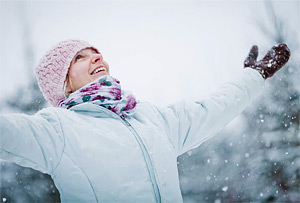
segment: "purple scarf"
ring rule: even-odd
[[[133,115],[136,105],[136,101],[134,96],[128,92],[121,89],[120,82],[116,79],[108,75],[106,75],[99,78],[93,82],[88,84],[72,93],[70,95],[60,102],[58,106],[60,107],[69,109],[73,106],[86,102],[94,104],[99,105],[108,109],[120,116],[129,116]]]

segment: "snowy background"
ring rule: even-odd
[[[123,88],[131,90],[139,100],[146,100],[158,105],[165,105],[182,99],[191,100],[200,98],[214,91],[221,85],[235,76],[237,72],[243,68],[243,61],[252,45],[256,44],[260,49],[260,59],[270,47],[280,42],[287,43],[291,50],[292,56],[287,66],[267,82],[264,93],[224,130],[208,142],[180,157],[178,162],[182,192],[185,202],[262,201],[300,201],[299,186],[300,161],[299,144],[299,107],[300,78],[299,74],[300,60],[299,45],[300,27],[300,0],[282,1],[251,1],[237,0],[233,1],[169,0],[123,0],[73,1],[69,0],[59,1],[25,1],[1,0],[0,37],[0,113],[22,112],[31,114],[47,105],[41,97],[34,78],[34,69],[42,55],[54,44],[61,40],[73,38],[84,39],[98,48],[110,66],[111,74],[120,80]],[[48,176],[27,168],[22,168],[10,163],[1,162],[1,201],[59,201],[59,194]]]
[[[243,61],[252,45],[257,44],[260,48],[263,55],[274,43],[273,39],[268,39],[258,28],[256,21],[262,22],[266,26],[270,23],[267,18],[264,3],[259,1],[170,1],[162,0],[153,1],[149,0],[143,1],[126,0],[76,1],[5,1],[1,0],[1,71],[0,78],[1,96],[8,95],[17,88],[28,83],[28,75],[32,74],[39,60],[48,49],[59,41],[71,38],[83,39],[98,47],[111,67],[111,74],[120,80],[124,88],[129,89],[135,93],[140,100],[146,100],[156,104],[163,105],[185,98],[198,98],[207,93],[215,90],[219,85],[228,80],[239,70],[243,68]],[[298,1],[280,1],[275,3],[278,13],[293,32],[298,31],[299,13]]]

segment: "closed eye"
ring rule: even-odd
[[[84,56],[80,55],[77,55],[75,58],[75,62],[82,58]]]

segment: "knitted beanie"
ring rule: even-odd
[[[39,85],[40,88],[46,100],[53,106],[57,106],[61,100],[65,99],[64,92],[64,83],[66,79],[66,76],[72,60],[75,55],[80,51],[86,48],[92,48],[99,53],[99,51],[95,48],[85,41],[79,40],[66,40],[61,42],[60,42],[54,46],[48,51],[45,54],[40,61],[36,69],[36,73]]]

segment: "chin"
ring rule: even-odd
[[[96,75],[95,74],[95,79],[97,79],[103,76],[109,75],[109,73],[105,72],[101,73],[100,73]]]

